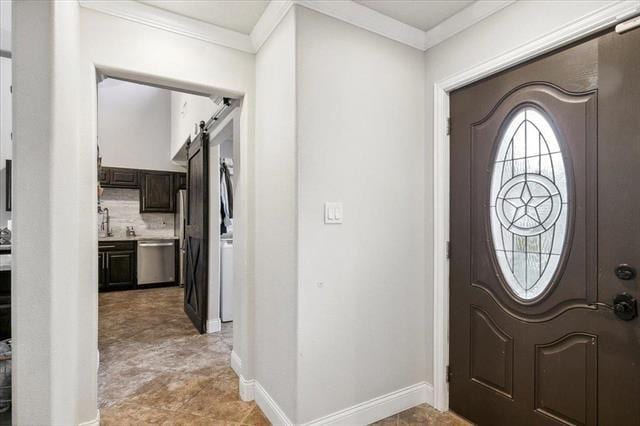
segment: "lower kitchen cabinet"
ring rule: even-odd
[[[114,290],[119,290],[135,288],[137,280],[136,257],[136,243],[132,241],[130,242],[117,242],[100,245],[98,257],[100,270],[99,271],[99,291]]]
[[[99,252],[98,255],[98,263],[99,267],[98,282],[99,289],[100,291],[106,288],[105,284],[106,284],[105,280],[106,276],[106,253],[104,252]]]
[[[130,287],[135,285],[136,281],[136,260],[134,251],[128,252],[108,252],[106,258],[106,264],[107,264],[105,281],[109,287]]]

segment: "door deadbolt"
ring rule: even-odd
[[[620,319],[626,321],[632,320],[638,316],[637,302],[635,298],[630,295],[626,293],[621,293],[614,298],[613,305],[614,314]]]
[[[636,269],[633,267],[627,264],[621,264],[617,266],[615,270],[615,274],[619,279],[624,280],[631,280],[635,278],[637,274]]]

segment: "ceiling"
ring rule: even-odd
[[[218,0],[214,1],[208,0],[138,0],[142,3],[205,22],[242,33],[249,34],[264,11],[269,2],[268,0]]]
[[[245,34],[250,34],[256,23],[263,13],[270,0],[188,0],[137,0],[148,5]],[[354,0],[355,2],[409,25],[424,31],[429,30],[474,2],[473,0]]]
[[[364,0],[353,0],[356,2],[406,24],[425,31],[432,29],[443,21],[452,16],[473,3],[473,0]]]

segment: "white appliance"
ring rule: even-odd
[[[220,239],[220,277],[221,283],[220,306],[221,322],[228,322],[233,320],[233,240],[229,239]]]
[[[186,210],[186,190],[179,190],[177,194],[175,220],[175,235],[178,236],[178,249],[179,275],[178,280],[181,287],[185,286],[185,270],[186,248],[185,232]]]
[[[175,242],[172,240],[161,239],[157,240],[138,240],[137,261],[138,286],[142,286],[152,284],[175,282]]]

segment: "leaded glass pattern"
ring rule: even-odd
[[[568,197],[566,169],[557,136],[549,120],[536,108],[528,106],[521,108],[511,115],[498,145],[493,165],[490,194],[490,218],[493,247],[504,279],[515,295],[524,300],[536,299],[550,284],[559,264],[567,233],[568,217]]]

